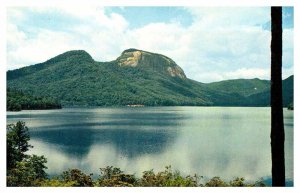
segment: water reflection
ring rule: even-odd
[[[32,139],[46,143],[50,146],[57,146],[59,150],[71,157],[78,159],[86,156],[92,145],[101,145],[105,144],[113,146],[122,156],[129,157],[135,157],[143,154],[160,153],[170,144],[174,143],[177,133],[180,120],[185,119],[182,114],[171,112],[157,112],[152,110],[141,108],[136,109],[128,108],[113,108],[95,109],[64,109],[59,111],[55,110],[49,111],[41,111],[37,115],[35,110],[33,114],[30,113],[33,111],[22,111],[21,113],[9,114],[7,117],[10,122],[14,120],[24,120],[30,128],[30,134]]]
[[[65,129],[51,130],[42,131],[40,130],[31,132],[32,139],[33,139],[47,143],[50,145],[54,145],[59,146],[60,151],[72,157],[85,157],[90,150],[92,145],[103,145],[105,144],[110,145],[118,152],[123,156],[131,158],[144,154],[159,153],[163,151],[166,147],[174,142],[177,134],[177,130],[167,131],[163,129],[158,130],[150,129],[152,130],[136,129],[107,129],[69,128]]]
[[[142,171],[152,169],[163,170],[166,165],[170,165],[184,174],[190,174],[197,173],[206,177],[220,176],[225,179],[231,179],[235,177],[244,177],[250,180],[254,180],[271,175],[270,134],[270,108],[191,107],[163,107],[159,108],[127,108],[74,109],[68,109],[49,111],[43,111],[33,114],[29,111],[18,113],[13,113],[8,116],[8,122],[14,122],[19,119],[25,120],[31,131],[31,144],[36,147],[31,152],[48,157],[48,173],[57,174],[68,168],[79,168],[86,172],[99,173],[99,167],[104,167],[108,165],[119,167],[128,172],[142,175]],[[286,160],[286,175],[288,179],[293,179],[293,112],[284,110],[286,142],[285,146]]]

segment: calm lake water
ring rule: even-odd
[[[151,169],[155,171],[163,170],[165,166],[171,165],[173,169],[178,169],[183,174],[197,174],[209,177],[219,176],[225,179],[231,179],[235,177],[244,177],[248,180],[257,180],[263,177],[268,179],[271,175],[270,134],[270,108],[220,107],[143,107],[139,108],[70,108],[59,110],[51,110],[11,112],[7,112],[7,123],[14,123],[20,120],[25,121],[30,130],[31,138],[30,142],[34,147],[30,153],[47,156],[48,173],[53,176],[69,168],[78,168],[87,173],[93,173],[97,177],[99,173],[99,168],[110,165],[118,167],[127,172],[141,176],[143,171]],[[286,137],[285,145],[286,159],[286,177],[293,181],[293,112],[285,109],[284,114],[285,133]]]

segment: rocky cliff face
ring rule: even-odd
[[[119,66],[123,67],[126,66],[132,67],[136,67],[138,66],[147,68],[173,77],[177,77],[182,79],[186,79],[186,76],[183,70],[171,59],[165,56],[158,54],[135,49],[129,49],[122,52],[121,56],[117,58],[117,63],[118,61]]]

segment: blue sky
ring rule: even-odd
[[[193,21],[193,17],[189,11],[182,7],[126,7],[128,8],[120,7],[113,7],[109,9],[107,9],[107,13],[115,13],[113,12],[120,14],[128,21],[129,21],[129,27],[134,28],[139,28],[144,26],[150,23],[170,23],[175,22],[179,23],[183,26],[187,27],[191,25]]]
[[[14,69],[42,62],[50,58],[69,50],[80,49],[86,50],[96,61],[111,61],[118,57],[122,51],[128,48],[135,48],[163,54],[173,59],[178,65],[182,67],[188,77],[201,82],[209,82],[227,79],[244,78],[254,78],[269,79],[270,73],[270,7],[138,7],[8,7],[7,12],[7,55],[8,69]],[[284,7],[283,12],[283,79],[293,74],[293,47],[293,7]]]

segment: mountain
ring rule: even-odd
[[[134,49],[127,49],[116,60],[109,62],[95,62],[87,52],[80,50],[67,52],[53,58],[43,63],[38,64],[7,72],[7,83],[9,88],[21,90],[26,93],[31,93],[37,96],[50,96],[61,101],[62,105],[91,105],[105,106],[134,104],[155,105],[212,105],[207,96],[202,85],[187,79],[183,71],[174,61],[167,57],[157,54]]]
[[[231,80],[205,84],[187,78],[184,72],[171,58],[158,54],[136,49],[127,49],[115,60],[108,62],[97,62],[86,52],[82,50],[70,51],[57,56],[42,63],[13,70],[7,72],[7,86],[12,89],[20,90],[25,93],[29,93],[35,96],[47,96],[58,100],[65,106],[83,105],[86,106],[120,106],[138,104],[149,106],[163,105],[161,106],[174,105],[211,105],[234,106],[261,106],[260,100],[266,100],[270,82],[265,80],[254,79],[248,80]],[[292,80],[286,81],[289,89],[285,90],[289,96],[293,96],[290,85]],[[269,105],[265,102],[263,106]]]
[[[287,78],[288,79],[283,80],[282,84],[283,96],[283,106],[286,107],[292,104],[293,104],[294,88],[294,77],[293,75]],[[252,106],[256,105],[257,106],[269,106],[270,104],[270,87],[269,85],[264,91],[250,95],[248,98],[250,102],[249,102]],[[270,85],[270,82],[268,80],[269,84]]]
[[[217,91],[225,93],[230,95],[234,95],[238,96],[243,100],[238,104],[233,104],[238,106],[242,105],[243,106],[270,106],[270,80],[261,80],[256,78],[254,79],[242,79],[228,80],[217,82],[207,84],[208,87]],[[293,85],[294,80],[294,76],[292,75],[286,79],[282,81],[283,93],[283,106],[287,107],[289,104],[293,103],[294,83]],[[227,105],[227,102],[221,100],[216,102],[222,105]]]
[[[228,80],[217,82],[210,83],[206,84],[212,89],[221,91],[226,93],[231,94],[235,93],[240,95],[244,97],[251,96],[249,95],[260,93],[264,91],[269,88],[270,82],[266,80],[261,80],[257,78],[253,79],[242,79]]]

